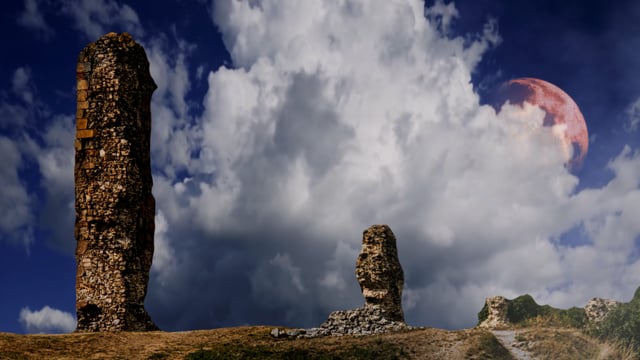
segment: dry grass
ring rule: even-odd
[[[0,359],[132,359],[151,360],[174,359],[401,359],[514,359],[490,332],[480,329],[470,329],[451,331],[431,328],[366,337],[329,337],[310,339],[274,339],[269,335],[271,327],[258,326],[184,332],[112,333],[100,333],[52,335],[21,335],[0,333]],[[522,345],[541,359],[605,359],[638,360],[635,354],[618,346],[602,343],[576,330],[553,328],[517,329],[517,340],[522,340]]]
[[[638,360],[638,354],[635,354],[631,348],[625,348],[619,345],[602,342],[592,337],[585,335],[582,331],[568,328],[542,327],[533,327],[529,328],[521,328],[517,330],[516,340],[520,342],[520,347],[527,350],[538,359],[543,360],[562,360],[585,359],[614,360]]]
[[[465,359],[474,360],[497,359],[504,360],[515,359],[507,349],[498,341],[494,335],[489,332],[487,332],[475,337],[470,343],[465,354]]]
[[[51,335],[30,335],[0,334],[0,359],[208,359],[372,359],[506,359],[504,350],[491,334],[484,330],[474,329],[451,331],[430,328],[405,332],[363,337],[329,337],[310,339],[273,339],[269,334],[271,327],[239,327],[210,330],[171,333],[165,332],[131,333],[102,333]]]
[[[600,350],[596,359],[599,360],[640,360],[640,355],[634,350],[633,346],[629,345],[606,343],[601,343]]]

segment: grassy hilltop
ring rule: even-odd
[[[0,359],[169,359],[384,359],[514,359],[510,352],[502,345],[490,331],[477,328],[453,331],[430,328],[374,336],[358,337],[347,336],[306,339],[275,339],[270,336],[271,327],[256,326],[170,333],[165,332],[76,333],[59,335],[30,335],[0,334]],[[539,358],[559,360],[566,359],[634,359],[633,354],[584,334],[580,330],[555,327],[532,327],[515,330],[516,338],[520,345]]]

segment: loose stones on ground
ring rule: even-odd
[[[337,311],[331,313],[326,321],[319,328],[303,329],[272,329],[271,334],[275,338],[298,337],[304,337],[356,335],[372,335],[392,331],[399,331],[415,329],[404,322],[404,316],[401,303],[404,280],[403,271],[398,258],[395,235],[387,225],[374,225],[363,232],[362,247],[361,252],[356,261],[356,274],[365,302],[364,307],[351,310]]]

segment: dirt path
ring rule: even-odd
[[[492,332],[501,344],[510,351],[515,358],[521,360],[535,360],[535,358],[528,352],[522,349],[517,346],[518,342],[516,340],[516,332],[513,330],[492,330]]]

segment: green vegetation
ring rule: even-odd
[[[520,334],[516,334],[515,336],[515,340],[519,342],[523,342],[527,341],[527,339],[524,335]]]
[[[547,312],[542,307],[538,305],[535,301],[529,294],[526,294],[509,301],[508,302],[507,318],[511,323],[516,324],[520,323],[527,319],[533,318],[539,315],[543,312]]]
[[[620,343],[623,347],[631,347],[635,352],[640,352],[640,286],[635,292],[633,299],[628,303],[620,304],[614,308],[609,313],[598,327],[592,330],[592,333],[604,340]]]
[[[478,325],[488,318],[488,307],[486,303],[486,301],[484,305],[478,314],[477,316],[478,318]]]
[[[586,314],[584,309],[575,307],[566,310],[554,308],[548,305],[538,305],[530,294],[525,294],[508,301],[507,317],[508,321],[515,325],[525,326],[538,325],[578,328],[584,328],[587,322]],[[478,325],[488,317],[488,308],[485,302],[485,304],[478,314]]]
[[[633,359],[640,358],[640,286],[636,291],[632,300],[628,303],[622,303],[612,309],[603,321],[595,326],[589,325],[584,308],[573,307],[567,310],[554,308],[548,305],[538,305],[530,295],[526,294],[511,300],[507,300],[507,320],[519,328],[541,329],[560,328],[583,330],[583,334],[592,335],[612,346],[617,354],[626,354],[624,359]],[[586,340],[575,335],[557,332],[552,335],[546,332],[531,339],[535,345],[533,353],[543,359],[557,359],[589,358],[596,355],[597,349],[586,346]],[[489,310],[486,303],[478,314],[478,325],[487,318]],[[570,337],[575,344],[570,347],[560,349],[557,345],[566,342]],[[525,336],[520,336],[517,340],[523,342]]]

